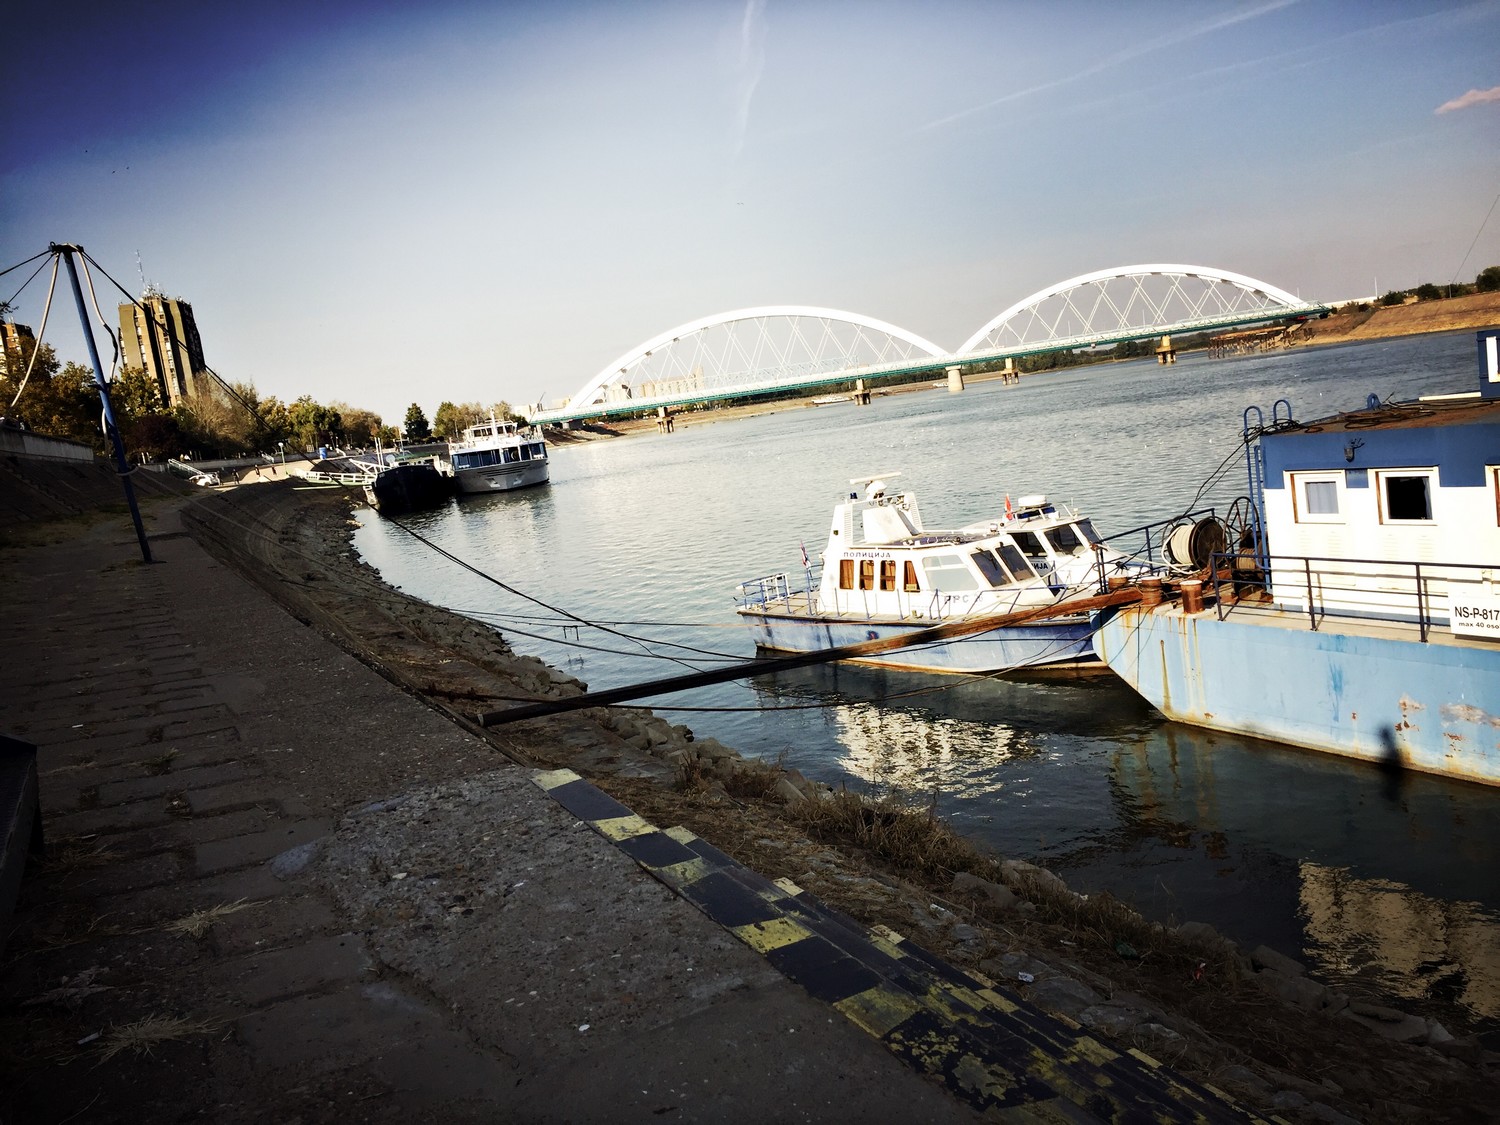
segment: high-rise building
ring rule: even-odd
[[[35,342],[33,332],[29,326],[18,324],[4,319],[0,324],[0,376],[14,376],[17,380],[24,375],[25,367],[23,362],[19,370],[12,372],[10,368],[13,362],[21,362],[23,341]]]
[[[138,303],[120,304],[119,309],[122,347],[126,364],[143,368],[156,382],[166,406],[172,407],[201,393],[213,393],[213,379],[208,375],[200,338],[190,304],[149,290]]]

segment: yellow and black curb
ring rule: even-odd
[[[1082,1123],[1225,1123],[1263,1120],[1212,1088],[1179,1076],[1141,1051],[1115,1051],[1079,1026],[1003,993],[982,976],[957,969],[882,926],[871,930],[826,906],[787,879],[771,881],[750,870],[684,828],[658,829],[569,769],[537,773],[535,782],[573,816],[588,824],[665,885],[743,941],[813,997],[831,1005],[918,1070],[941,1080],[953,1093],[993,1119]]]

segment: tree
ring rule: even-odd
[[[418,404],[412,403],[405,414],[404,427],[405,437],[408,442],[420,442],[429,440],[431,435],[427,418]]]
[[[1382,306],[1389,307],[1404,304],[1406,297],[1405,292],[1392,290],[1381,297],[1380,302]]]
[[[1500,291],[1500,266],[1490,266],[1481,271],[1476,277],[1475,284],[1476,290],[1480,292],[1489,292]]]
[[[329,439],[329,432],[337,416],[325,407],[313,401],[310,395],[302,395],[287,409],[295,447],[305,450],[318,447]]]
[[[351,446],[366,447],[374,444],[377,434],[381,428],[380,416],[368,410],[351,406],[341,402],[330,404],[339,414],[342,420],[342,433],[344,441]]]
[[[439,407],[434,416],[433,425],[433,436],[447,440],[458,440],[465,428],[472,426],[488,417],[490,412],[476,402],[456,404],[444,401]],[[498,413],[495,417],[503,419],[507,416],[503,413]]]
[[[1438,286],[1432,283],[1423,283],[1414,290],[1414,294],[1420,301],[1441,299],[1442,294]]]

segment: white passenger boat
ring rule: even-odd
[[[1125,558],[1103,544],[1089,521],[1067,506],[1052,505],[1041,495],[1026,496],[989,520],[950,531],[925,528],[914,493],[888,494],[887,484],[893,473],[851,480],[865,492],[852,492],[836,505],[817,584],[804,550],[805,587],[797,589],[786,571],[741,583],[736,612],[750,625],[758,649],[785,652],[810,652],[899,636],[940,625],[1049,607],[1069,596],[1103,587],[1106,570]],[[861,662],[921,670],[966,673],[1076,665],[1094,661],[1088,616],[1073,615],[996,628],[987,632],[860,658]]]
[[[1391,770],[1416,769],[1500,786],[1500,358],[1500,328],[1479,334],[1479,390],[1390,404],[1371,394],[1364,409],[1297,424],[1287,399],[1276,403],[1268,426],[1257,407],[1246,412],[1244,438],[1250,449],[1250,490],[1255,520],[1239,555],[1214,559],[1201,586],[1209,597],[1126,606],[1105,613],[1097,641],[1100,655],[1117,674],[1172,720],[1371,761]]]
[[[460,440],[448,444],[447,457],[439,459],[439,470],[454,478],[456,489],[463,493],[481,493],[510,490],[548,483],[549,476],[547,447],[539,434],[530,430],[523,431],[516,423],[498,420],[492,415],[487,419],[465,429]]]

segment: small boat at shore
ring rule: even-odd
[[[889,493],[890,474],[850,480],[866,487],[835,504],[828,541],[821,555],[821,579],[814,585],[811,562],[803,551],[806,585],[797,589],[786,571],[751,580],[739,585],[736,613],[750,625],[758,649],[776,652],[812,652],[901,636],[937,626],[1035,610],[1044,612],[1071,595],[1104,587],[1105,569],[1125,559],[1102,542],[1090,523],[1069,507],[1050,504],[1044,495],[1026,496],[991,519],[949,531],[925,527],[914,493]],[[860,658],[860,662],[929,671],[981,673],[1024,668],[1059,668],[1094,662],[1091,622],[1086,614],[1077,614],[1002,626],[986,632]]]
[[[1500,329],[1479,333],[1480,389],[1392,404],[1370,395],[1364,408],[1305,423],[1294,422],[1288,399],[1276,402],[1269,425],[1255,406],[1244,413],[1252,523],[1235,553],[1215,553],[1178,602],[1154,597],[1101,614],[1096,650],[1112,670],[1171,720],[1365,760],[1391,771],[1413,769],[1500,786],[1500,372]]]
[[[549,479],[548,450],[539,433],[529,428],[523,430],[517,423],[497,420],[492,414],[488,419],[466,428],[459,440],[449,443],[446,458],[438,458],[438,469],[451,477],[459,493],[482,493],[511,490],[545,484]]]
[[[453,479],[440,472],[430,459],[421,461],[399,462],[382,469],[363,486],[367,502],[380,513],[389,514],[413,511],[434,507],[450,498],[455,493]]]

